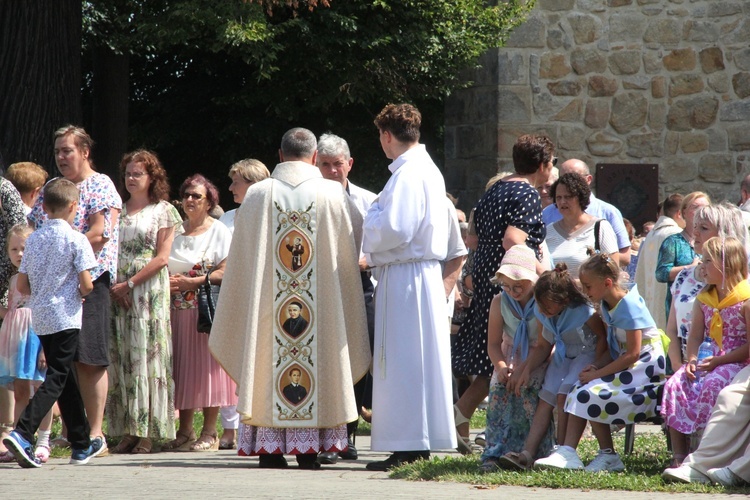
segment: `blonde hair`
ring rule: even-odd
[[[711,200],[708,194],[704,192],[699,191],[695,191],[690,193],[683,198],[681,208],[681,213],[684,217],[686,209],[698,198],[705,198],[710,205]]]
[[[587,252],[590,257],[579,267],[579,278],[582,273],[600,278],[602,280],[610,278],[615,286],[620,287],[619,281],[621,273],[620,267],[608,254],[595,251],[592,247],[588,247]]]
[[[703,253],[708,256],[722,273],[724,282],[722,286],[727,289],[731,289],[748,277],[748,257],[744,246],[739,239],[732,237],[727,238],[713,237],[703,243]]]
[[[32,193],[35,189],[40,188],[45,184],[48,178],[48,172],[37,164],[32,162],[19,162],[10,165],[4,177],[11,182],[21,194],[25,194]]]
[[[230,168],[228,176],[231,178],[234,174],[237,174],[247,182],[251,182],[256,183],[268,178],[270,174],[267,168],[261,161],[254,159],[244,159],[233,164]]]
[[[24,242],[34,230],[27,224],[21,223],[22,224],[17,224],[11,227],[6,236],[6,252],[9,252],[10,241],[13,236],[16,236],[24,239]]]

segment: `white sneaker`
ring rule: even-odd
[[[625,467],[618,453],[605,453],[600,450],[595,458],[583,469],[587,472],[619,472],[624,471]]]
[[[707,476],[686,464],[684,464],[678,467],[665,469],[661,476],[666,482],[696,483],[709,484],[711,480]]]
[[[576,450],[568,446],[559,446],[554,452],[547,457],[538,460],[534,463],[534,467],[547,468],[554,468],[580,470],[584,468],[583,464],[576,452]]]
[[[721,485],[727,487],[731,487],[743,485],[745,481],[732,472],[727,466],[723,468],[717,468],[709,469],[706,474],[714,484]]]

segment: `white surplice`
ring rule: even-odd
[[[408,150],[389,166],[392,176],[368,212],[364,222],[363,249],[378,281],[376,292],[375,348],[373,354],[373,392],[372,449],[383,451],[408,451],[456,448],[452,400],[449,327],[445,315],[446,300],[442,279],[441,262],[446,258],[449,235],[449,223],[443,176],[421,144]]]

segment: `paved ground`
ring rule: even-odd
[[[405,481],[389,479],[386,473],[375,473],[365,470],[368,461],[383,459],[388,454],[369,451],[369,438],[361,436],[357,440],[361,459],[355,462],[344,462],[315,471],[297,470],[292,459],[288,470],[257,469],[257,459],[241,458],[232,451],[205,453],[159,453],[146,456],[116,455],[94,459],[90,465],[76,467],[67,464],[67,460],[53,459],[40,469],[21,469],[15,464],[0,464],[0,498],[14,499],[23,497],[64,499],[71,498],[136,498],[143,497],[163,499],[220,498],[289,498],[302,499],[323,498],[386,499],[417,498],[444,499],[492,499],[507,498],[515,500],[529,499],[600,500],[607,498],[622,500],[662,500],[680,498],[708,499],[708,495],[690,495],[545,489],[503,486],[492,488],[476,487],[468,484]]]

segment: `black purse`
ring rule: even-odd
[[[207,274],[205,282],[199,287],[197,297],[198,310],[197,331],[201,333],[210,334],[211,329],[219,296],[220,289],[220,285],[212,285],[210,281],[210,274]]]

